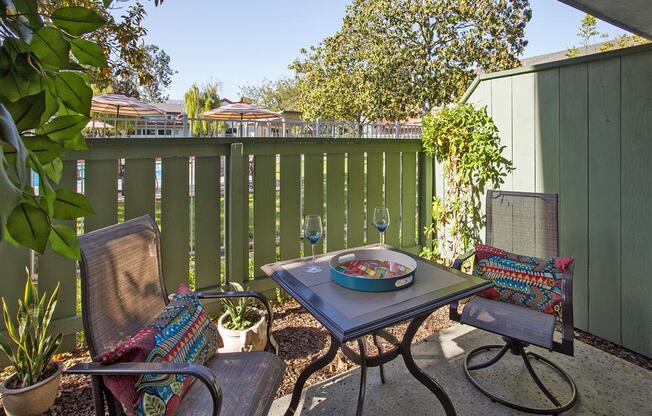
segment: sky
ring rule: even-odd
[[[218,82],[222,88],[219,95],[232,99],[239,99],[239,87],[247,85],[259,85],[265,78],[273,80],[292,74],[287,66],[300,55],[300,49],[318,43],[324,38],[336,32],[340,26],[349,0],[270,0],[227,1],[219,0],[165,0],[162,6],[154,7],[153,2],[145,2],[148,14],[144,24],[148,31],[146,42],[158,45],[170,55],[172,68],[179,72],[174,77],[169,92],[170,99],[182,99],[185,92],[193,83]],[[576,34],[584,13],[555,0],[530,0],[533,16],[526,29],[526,38],[529,42],[523,57],[528,57],[563,50],[579,43]],[[607,23],[598,21],[598,30],[614,36],[625,32]]]

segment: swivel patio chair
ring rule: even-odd
[[[168,298],[162,272],[159,231],[151,216],[145,216],[89,233],[79,238],[82,258],[80,264],[84,335],[91,357],[95,358],[144,326],[168,304]],[[184,395],[176,414],[181,415],[266,415],[276,394],[285,370],[285,363],[271,352],[246,352],[242,353],[218,353],[203,365],[180,363],[119,363],[107,365],[93,362],[74,365],[66,373],[91,375],[96,416],[105,415],[105,402],[110,415],[122,415],[123,410],[116,398],[104,384],[102,375],[187,374],[197,379]],[[269,348],[276,348],[270,333],[272,310],[265,296],[256,292],[197,292],[197,298],[204,299],[251,297],[257,299],[267,307]]]
[[[474,387],[494,401],[515,409],[536,414],[557,414],[568,410],[574,406],[577,396],[575,383],[567,373],[547,358],[526,349],[531,344],[570,356],[574,354],[572,295],[572,266],[563,275],[561,286],[561,341],[553,340],[558,317],[522,306],[477,296],[466,304],[460,315],[457,303],[450,304],[450,319],[503,336],[504,345],[487,345],[476,348],[468,353],[464,362],[465,375]],[[486,199],[486,245],[528,256],[547,258],[558,256],[558,194],[497,191],[489,190]],[[490,388],[482,384],[473,373],[492,366],[501,360],[507,352],[520,356],[529,374],[552,405],[545,407],[533,407],[513,402],[492,392]],[[548,366],[568,384],[571,397],[562,404],[545,385],[532,366],[531,357]],[[460,270],[464,262],[476,254],[472,251],[455,260],[452,267]],[[484,362],[471,363],[480,353],[497,351],[496,355]]]

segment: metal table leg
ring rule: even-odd
[[[296,411],[296,409],[300,401],[302,391],[306,382],[311,375],[333,361],[340,346],[340,342],[331,336],[331,343],[329,349],[326,354],[314,361],[301,372],[293,389],[290,405],[285,413],[285,416],[292,416]]]
[[[400,345],[401,353],[405,364],[410,373],[436,396],[442,405],[447,416],[456,416],[456,411],[449,397],[440,385],[431,377],[420,369],[415,362],[412,355],[411,348],[413,339],[418,329],[430,314],[427,314],[420,317],[414,318],[410,323],[405,333]]]
[[[382,348],[378,340],[378,336],[374,333],[372,337],[373,337],[373,341],[375,346],[378,351],[378,356],[382,356],[383,353]],[[383,363],[379,364],[381,384],[385,384],[385,379]]]
[[[357,340],[360,351],[360,355],[361,363],[360,367],[361,371],[360,380],[360,386],[357,407],[356,416],[362,416],[363,411],[365,394],[366,390],[366,374],[367,370],[366,359],[367,358],[366,349],[364,338],[358,338]]]

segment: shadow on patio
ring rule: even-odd
[[[579,398],[574,408],[563,414],[574,415],[619,415],[652,414],[652,402],[639,400],[652,392],[652,379],[648,371],[586,344],[576,341],[575,357],[564,357],[535,347],[531,348],[545,357],[554,358],[559,365],[567,371],[577,384]],[[414,351],[417,364],[436,379],[444,388],[451,398],[459,415],[518,415],[525,414],[492,402],[472,387],[463,374],[462,363],[466,352],[480,345],[501,342],[498,336],[463,325],[457,325],[440,332],[415,346]],[[391,415],[396,414],[423,415],[444,414],[443,410],[433,395],[409,374],[401,359],[385,365],[387,384],[382,386],[377,368],[370,368],[368,372],[365,414]],[[298,415],[347,415],[355,413],[359,383],[359,368],[306,389]],[[545,398],[538,390],[527,374],[519,357],[509,356],[501,363],[486,370],[485,381],[493,374],[501,374],[505,380],[493,380],[500,394],[513,400],[539,400],[541,405],[545,405]],[[271,416],[283,415],[289,403],[289,395],[275,401],[270,412]],[[555,376],[534,360],[533,364],[548,386],[555,386]]]

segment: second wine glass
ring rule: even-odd
[[[380,246],[383,247],[384,245],[384,234],[390,224],[390,219],[389,212],[388,208],[384,207],[378,207],[374,209],[374,216],[373,223],[376,228],[380,234]]]
[[[317,267],[315,263],[315,256],[314,247],[317,242],[321,239],[322,235],[322,221],[320,215],[306,215],[304,222],[304,238],[310,242],[312,251],[312,265],[306,271],[309,273],[317,273],[321,271],[321,268]]]

